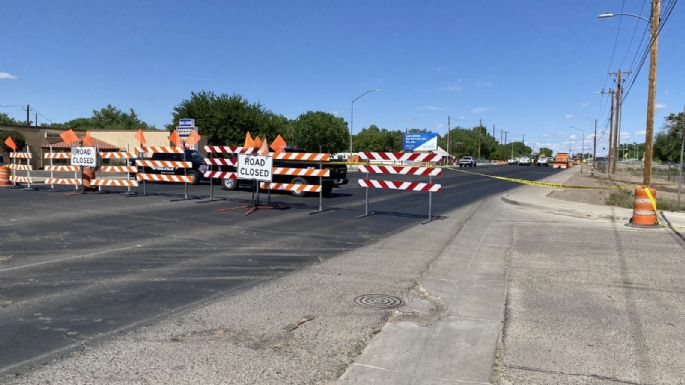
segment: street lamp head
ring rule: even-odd
[[[371,90],[377,92],[378,91],[382,91],[382,89],[381,88],[378,88]]]
[[[608,18],[613,17],[616,15],[613,13],[604,13],[597,16],[599,18]]]

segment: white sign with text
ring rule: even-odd
[[[272,182],[272,174],[273,160],[271,156],[252,155],[244,154],[238,154],[237,179],[254,180],[266,182]]]
[[[73,147],[71,150],[71,166],[97,167],[97,151],[95,147]]]

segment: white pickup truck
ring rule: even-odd
[[[544,166],[548,167],[549,165],[549,158],[548,158],[544,156],[540,156],[537,160],[536,164],[537,164],[538,168],[540,166]]]
[[[463,156],[459,161],[459,167],[476,167],[476,161],[474,157],[470,156]]]

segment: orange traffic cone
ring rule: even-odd
[[[653,188],[642,187],[634,190],[634,205],[632,218],[630,220],[630,225],[641,227],[649,227],[658,226],[658,221],[656,209],[656,190]]]

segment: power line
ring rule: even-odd
[[[649,50],[656,40],[660,34],[669,18],[678,1],[679,0],[672,0],[665,6],[664,15],[658,29],[656,35],[651,37],[649,45],[645,49],[641,58],[640,63],[626,91],[621,102],[621,104],[626,100],[640,72],[643,67],[647,57],[649,53]]]

